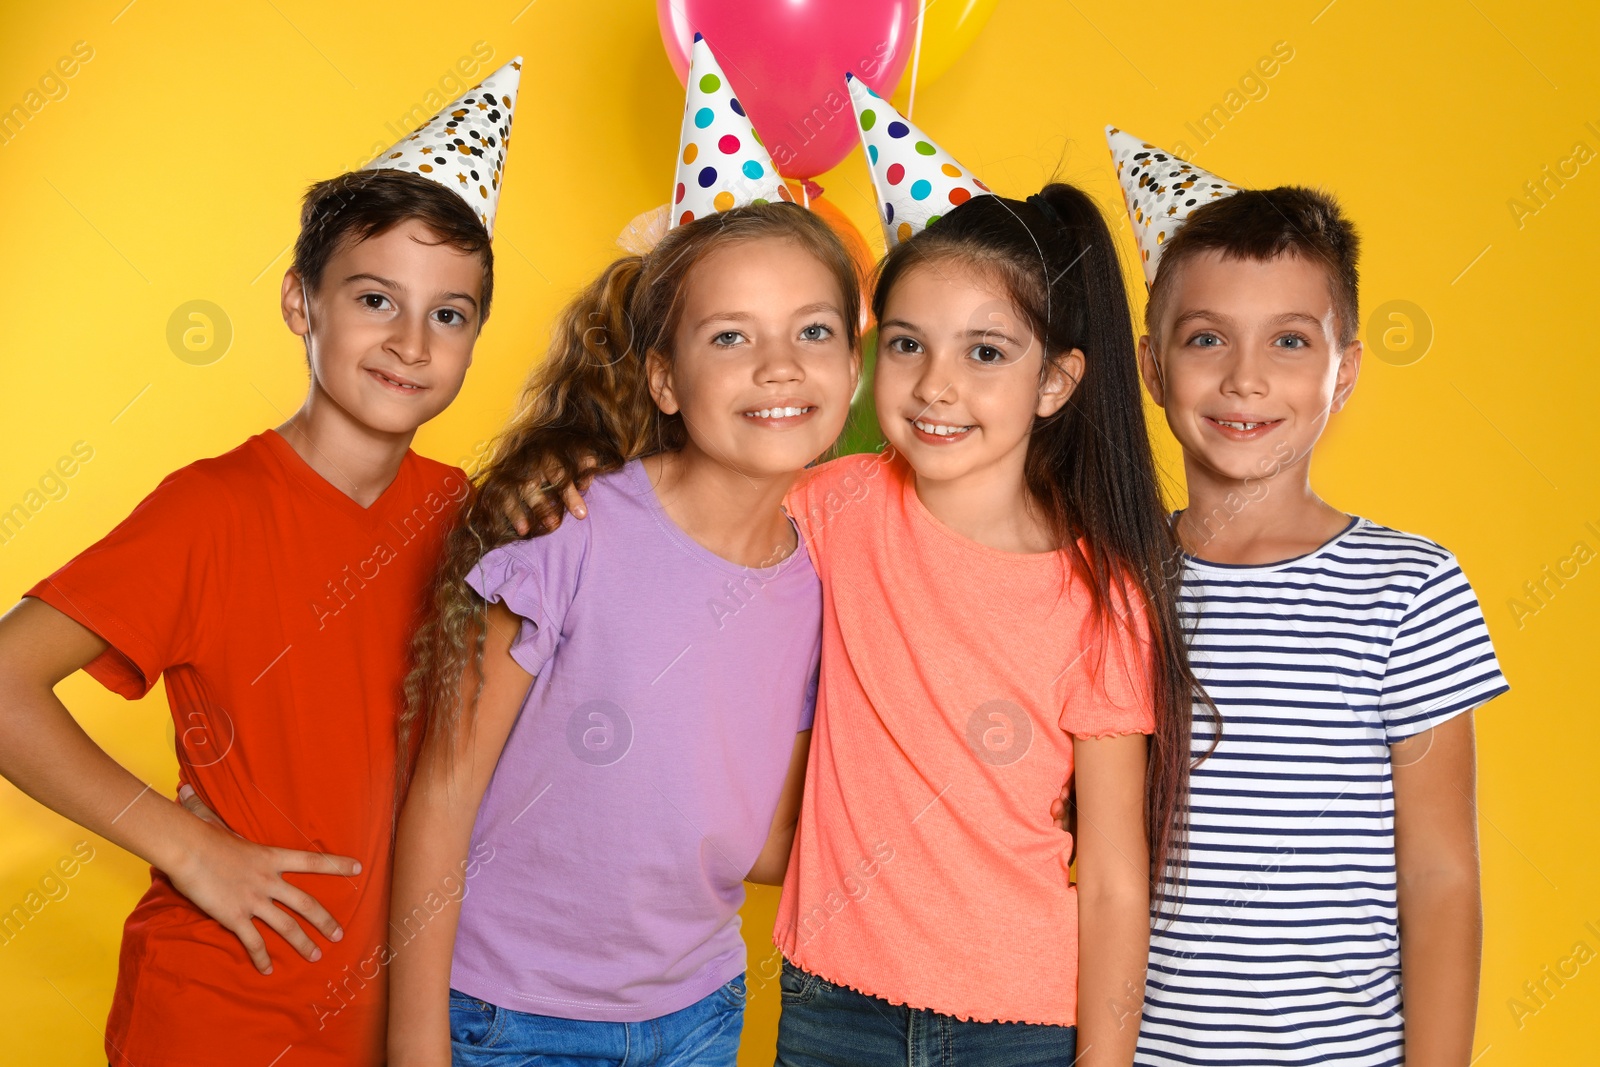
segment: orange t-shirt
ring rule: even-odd
[[[96,632],[112,646],[84,669],[104,685],[130,700],[143,696],[164,674],[181,775],[233,830],[252,842],[353,856],[363,864],[358,876],[286,875],[322,903],[346,930],[342,941],[331,942],[302,922],[324,956],[308,963],[277,934],[258,924],[273,960],[273,974],[258,974],[236,937],[189,902],[154,868],[150,887],[126,922],[105,1048],[113,1067],[196,1067],[224,1062],[296,1067],[380,1064],[383,1060],[389,942],[388,915],[396,730],[410,637],[437,561],[441,538],[468,489],[463,472],[407,451],[394,482],[365,510],[313,471],[276,431],[265,431],[220,457],[198,461],[171,474],[113,531],[28,592]],[[172,803],[155,795],[139,803]]]
[[[1085,587],[1073,576],[1067,553],[1011,554],[970,541],[941,524],[920,501],[902,457],[848,456],[807,472],[786,501],[806,536],[824,590],[821,681],[802,810],[778,913],[774,939],[790,962],[827,980],[894,1002],[972,1020],[1075,1024],[1078,959],[1076,890],[1069,883],[1070,838],[1051,821],[1050,806],[1073,771],[1072,739],[1152,731],[1146,628],[1096,628]]]

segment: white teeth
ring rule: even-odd
[[[1236,430],[1245,431],[1251,430],[1265,424],[1261,422],[1236,422],[1224,420],[1216,420],[1219,424]]]
[[[962,433],[973,428],[970,426],[953,426],[942,424],[933,424],[913,419],[913,424],[923,432],[938,436],[947,436]]]
[[[757,418],[778,418],[795,417],[814,409],[807,407],[780,407],[778,408],[769,408],[745,413],[746,417]]]

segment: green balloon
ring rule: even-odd
[[[845,427],[836,446],[836,455],[844,455],[880,451],[884,445],[874,404],[872,381],[877,345],[876,329],[871,329],[862,334],[861,343],[863,364],[861,376]]]

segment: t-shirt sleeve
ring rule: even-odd
[[[1475,708],[1509,689],[1498,663],[1478,599],[1454,556],[1447,553],[1413,596],[1406,609],[1389,650],[1379,704],[1388,742],[1392,744],[1434,727],[1459,714]]]
[[[489,551],[467,575],[467,583],[488,602],[501,602],[524,621],[510,651],[512,658],[531,674],[537,675],[557,648],[567,613],[574,601],[590,543],[589,531],[592,518],[580,521],[569,518],[556,531],[504,544]]]
[[[1080,629],[1084,639],[1064,673],[1067,684],[1066,697],[1059,724],[1064,731],[1082,739],[1155,732],[1151,684],[1149,630],[1141,598],[1134,595],[1129,605],[1116,596],[1110,618],[1100,621],[1091,611]]]
[[[26,592],[101,636],[110,647],[83,669],[110,690],[132,701],[145,695],[167,668],[194,661],[205,630],[203,620],[218,617],[218,535],[227,498],[213,478],[187,467],[168,476],[111,532]]]

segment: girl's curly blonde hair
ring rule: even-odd
[[[547,358],[530,374],[516,414],[498,438],[455,527],[446,539],[426,616],[412,641],[412,667],[404,683],[405,706],[400,721],[396,808],[403,799],[423,737],[437,736],[445,752],[454,751],[464,722],[470,724],[480,691],[487,604],[464,580],[487,551],[520,537],[508,516],[527,513],[532,530],[556,529],[562,517],[561,495],[581,472],[610,473],[638,457],[680,449],[688,439],[681,416],[660,411],[649,390],[645,358],[652,351],[669,360],[689,275],[697,262],[714,250],[736,241],[789,239],[813,255],[837,278],[849,343],[853,350],[859,342],[860,294],[857,270],[841,241],[822,219],[797,205],[781,202],[734,208],[670,230],[649,254],[618,258],[560,315]],[[525,487],[549,481],[529,504]]]

